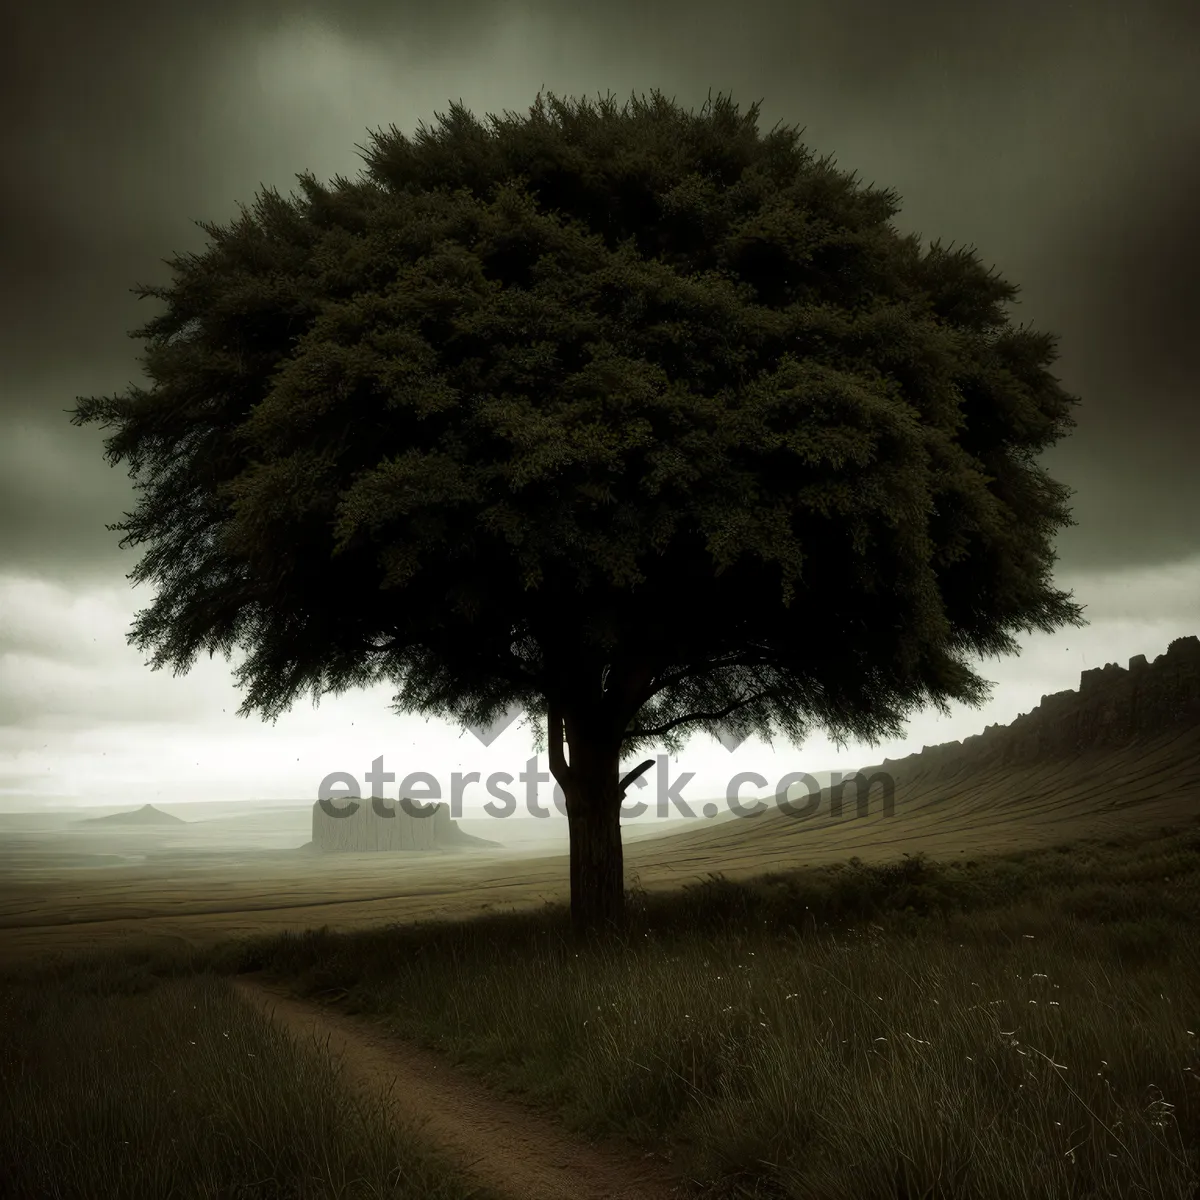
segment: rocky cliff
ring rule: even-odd
[[[315,851],[327,852],[426,851],[472,847],[493,847],[498,844],[466,833],[459,829],[445,804],[429,805],[413,802],[408,806],[412,811],[388,798],[357,800],[338,798],[324,807],[319,801],[313,804],[312,846]],[[421,810],[430,810],[425,816]]]
[[[922,753],[898,760],[885,759],[880,768],[900,777],[942,767],[969,768],[1042,760],[1072,758],[1092,748],[1123,746],[1200,724],[1200,639],[1193,635],[1173,640],[1165,653],[1149,663],[1143,654],[1130,659],[1126,669],[1115,663],[1081,673],[1080,688],[1043,696],[1039,705],[1007,725],[988,726],[982,734],[922,749]]]

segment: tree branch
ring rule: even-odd
[[[655,763],[655,759],[650,759],[645,761],[621,779],[618,785],[619,794],[623,799],[629,786]]]
[[[627,730],[621,741],[629,740],[662,733],[690,721],[719,719],[757,700],[784,694],[777,689],[769,689],[734,703],[717,712],[707,712],[691,713],[656,727],[645,729],[637,729]]]
[[[654,691],[650,693],[652,695],[676,683],[693,676],[708,673],[715,669],[731,666],[761,665],[769,661],[767,657],[761,654],[751,654],[745,651],[731,651],[724,655],[706,660],[698,665],[688,666],[661,678],[654,678]]]

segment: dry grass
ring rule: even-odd
[[[370,1014],[551,1107],[573,1125],[671,1146],[712,1195],[873,1200],[1082,1200],[1093,1197],[1200,1198],[1200,953],[1194,931],[1200,918],[1199,729],[1070,763],[1005,768],[965,782],[932,771],[899,781],[895,818],[742,821],[629,848],[635,926],[625,940],[580,944],[569,935],[562,902],[566,861],[466,860],[408,864],[367,856],[241,872],[121,870],[31,875],[0,888],[0,919],[10,960],[154,935],[159,949],[98,959],[92,966],[42,966],[5,992],[3,1169],[29,1162],[66,1185],[15,1195],[159,1195],[160,1176],[139,1177],[110,1135],[127,1104],[158,1172],[229,1124],[222,992],[204,972],[267,969],[301,992]],[[296,1149],[297,1113],[333,1094],[329,1080],[279,1055],[239,1092],[254,1145],[244,1142],[211,1190],[178,1195],[372,1195],[375,1138],[332,1144],[333,1175]],[[193,988],[209,989],[213,1054],[199,1063],[179,1055],[178,1023]],[[131,1192],[87,1192],[112,1178],[128,1178]],[[138,1097],[145,1088],[169,1116],[158,1123]],[[106,1061],[126,1063],[105,1102]],[[107,1125],[80,1112],[80,1095],[109,1114]],[[283,1163],[276,1192],[262,1163]],[[401,1145],[395,1162],[418,1161]],[[286,1097],[275,1117],[267,1097]]]
[[[474,1193],[385,1118],[379,1108],[345,1092],[329,1059],[294,1043],[232,995],[228,982],[211,976],[174,976],[181,967],[155,972],[148,962],[125,964],[113,960],[4,983],[0,995],[0,1193],[11,1200],[325,1200],[426,1200],[463,1200]]]
[[[561,911],[353,934],[284,935],[234,951],[238,966],[269,969],[305,992],[366,1012],[553,1108],[578,1127],[674,1146],[711,1194],[855,1200],[1134,1197],[1192,1198],[1200,1184],[1200,952],[1192,932],[1200,912],[1200,829],[945,866],[913,858],[888,866],[851,865],[739,884],[717,878],[673,897],[642,894],[637,929],[621,942],[581,943],[569,937]]]

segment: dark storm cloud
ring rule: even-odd
[[[1200,551],[1200,535],[1188,513],[1200,510],[1200,426],[1193,379],[1200,246],[1191,209],[1200,161],[1200,123],[1188,80],[1199,75],[1200,11],[1193,3],[965,3],[858,0],[836,3],[582,3],[297,4],[226,0],[201,4],[80,2],[19,5],[0,56],[4,162],[0,227],[0,568],[67,578],[127,571],[133,560],[103,528],[133,503],[129,479],[102,463],[99,431],[72,429],[64,413],[79,395],[118,391],[140,376],[129,331],[156,310],[128,294],[134,284],[165,280],[164,258],[205,244],[193,219],[227,221],[263,182],[289,189],[298,171],[354,173],[367,128],[394,122],[407,133],[461,96],[476,113],[526,108],[542,84],[569,96],[659,88],[691,107],[710,91],[731,91],[743,107],[763,99],[762,129],[780,120],[806,127],[805,141],[866,180],[901,191],[903,228],[968,243],[1023,289],[1018,317],[1062,335],[1061,377],[1083,399],[1077,431],[1046,460],[1074,488],[1078,527],[1060,538],[1065,566],[1140,566]],[[322,30],[344,59],[323,58],[321,37],[295,34]]]

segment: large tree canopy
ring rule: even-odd
[[[137,509],[115,528],[146,551],[132,578],[158,587],[129,636],[159,666],[188,670],[198,653],[245,651],[242,713],[274,719],[297,699],[395,679],[397,709],[485,724],[515,704],[537,719],[568,806],[573,914],[585,926],[622,916],[619,760],[653,742],[675,749],[696,727],[801,740],[816,726],[840,740],[895,736],[915,707],[987,698],[971,658],[1015,651],[1014,631],[1083,623],[1078,605],[1051,585],[1056,530],[1070,523],[1067,492],[1036,461],[1071,425],[1071,398],[1050,373],[1055,339],[1009,322],[1015,287],[981,266],[975,253],[899,234],[895,193],[866,187],[803,147],[794,128],[759,134],[756,117],[722,96],[694,115],[656,93],[623,106],[539,96],[528,114],[478,121],[460,105],[414,137],[375,132],[358,181],[298,176],[302,197],[266,190],[227,227],[201,223],[212,242],[203,254],[172,258],[172,285],[134,289],[167,305],[139,331],[150,388],[80,400],[72,420],[104,424],[108,461],[125,463],[143,491]]]

